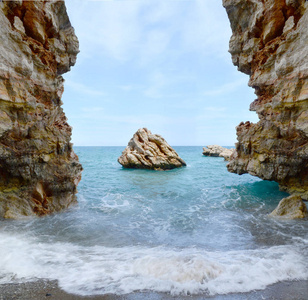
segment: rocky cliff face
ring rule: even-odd
[[[81,167],[70,143],[71,130],[61,106],[61,98],[63,91],[63,79],[60,75],[70,70],[75,63],[79,45],[67,15],[64,2],[59,0],[41,1],[27,1],[17,0],[0,2],[0,217],[11,218],[18,218],[24,216],[43,215],[64,209],[76,201],[75,197],[76,187],[81,177]]]
[[[233,34],[230,41],[230,50],[233,62],[239,70],[250,76],[249,85],[254,88],[257,98],[251,105],[250,109],[258,114],[260,121],[256,124],[248,122],[240,124],[237,128],[238,143],[236,145],[236,150],[228,167],[229,171],[240,174],[249,173],[263,179],[277,181],[282,189],[292,194],[299,195],[304,199],[308,199],[308,8],[308,2],[304,0],[223,0],[223,4],[227,11],[230,21]]]

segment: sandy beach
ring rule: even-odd
[[[169,300],[173,299],[194,300],[208,299],[223,300],[257,300],[261,299],[272,300],[307,300],[308,290],[308,281],[297,281],[278,283],[270,286],[263,290],[255,291],[248,293],[238,293],[234,294],[210,296],[206,295],[190,296],[173,296],[161,293],[143,292],[138,292],[120,296],[116,295],[79,296],[79,295],[68,294],[59,287],[56,281],[49,281],[39,280],[41,281],[15,284],[8,284],[0,285],[0,300],[41,300],[45,299],[64,300],[126,300]]]

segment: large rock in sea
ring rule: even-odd
[[[81,166],[70,142],[72,130],[61,107],[61,98],[63,91],[63,79],[61,75],[69,70],[75,63],[79,45],[78,40],[70,23],[64,2],[59,0],[53,1],[0,1],[0,217],[9,218],[18,218],[26,216],[40,216],[63,210],[76,202],[76,188],[81,176]]]
[[[209,145],[205,147],[203,147],[203,152],[202,154],[206,156],[219,157],[224,157],[225,160],[229,160],[234,150],[235,149],[230,149],[217,145]]]
[[[300,196],[292,195],[286,198],[285,198],[280,201],[278,206],[270,215],[270,216],[275,217],[277,217],[285,219],[290,219],[305,218],[308,214],[306,205],[302,200]]]
[[[156,134],[152,134],[149,130],[145,128],[141,128],[134,134],[133,138],[129,141],[128,145],[125,149],[122,154],[118,159],[118,161],[123,167],[128,168],[142,169],[163,170],[168,170],[181,167],[187,164],[180,158],[176,152],[161,136]]]
[[[256,112],[260,120],[255,124],[248,122],[239,124],[237,128],[237,140],[236,149],[228,166],[228,170],[238,174],[249,173],[266,180],[273,180],[279,183],[281,189],[292,194],[301,196],[302,199],[308,199],[308,2],[304,0],[223,0],[223,4],[227,11],[230,21],[233,34],[230,40],[230,51],[233,63],[237,66],[239,70],[250,76],[249,85],[254,88],[257,98],[250,106],[250,110]]]

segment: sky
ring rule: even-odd
[[[228,18],[221,0],[66,0],[67,11],[80,43],[80,50],[76,64],[69,73],[64,74],[65,82],[65,91],[62,99],[64,103],[63,107],[69,123],[73,128],[72,142],[77,146],[125,146],[139,128],[146,127],[153,133],[162,135],[171,146],[204,146],[214,144],[232,146],[236,141],[236,126],[242,121],[257,121],[256,113],[249,111],[249,105],[256,97],[252,88],[247,85],[249,77],[239,72],[232,63],[228,48],[231,31]]]

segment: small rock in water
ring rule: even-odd
[[[187,164],[180,158],[176,152],[161,136],[156,134],[152,134],[149,130],[145,128],[141,128],[134,134],[133,138],[129,141],[128,145],[122,153],[122,155],[118,158],[118,162],[125,168],[145,169],[160,170],[168,170],[181,167]]]
[[[308,216],[307,208],[305,203],[303,201],[300,196],[294,195],[292,195],[288,197],[281,200],[278,205],[276,209],[270,214],[270,216],[277,217],[281,217],[287,219],[294,219],[303,218],[307,216]]]
[[[229,160],[234,150],[235,149],[228,149],[218,145],[207,145],[209,146],[203,147],[203,155],[207,156],[218,157],[224,157],[225,160]]]

